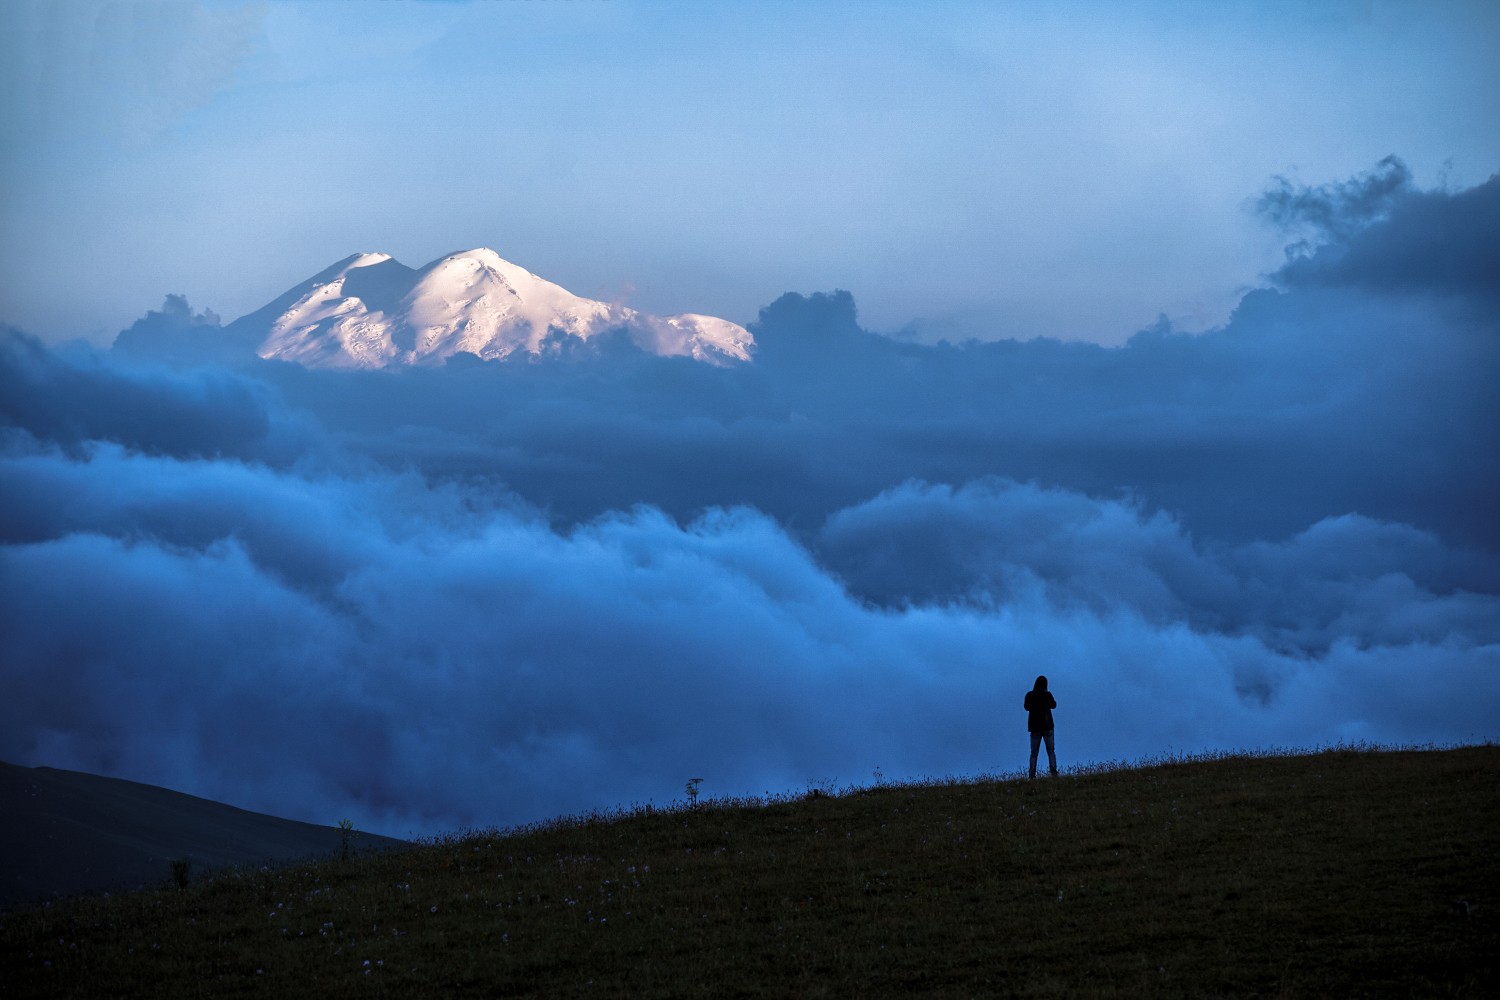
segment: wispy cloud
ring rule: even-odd
[[[1284,176],[1278,176],[1256,202],[1257,211],[1276,224],[1290,231],[1306,230],[1325,241],[1345,242],[1373,223],[1386,216],[1401,196],[1413,194],[1411,171],[1400,158],[1393,155],[1383,159],[1371,170],[1349,180],[1312,186],[1296,183]]]

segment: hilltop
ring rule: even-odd
[[[1500,941],[1500,748],[1485,746],[1438,751],[1331,751],[1303,756],[1228,757],[1077,774],[1040,782],[977,780],[877,787],[766,802],[731,802],[569,819],[524,831],[459,833],[402,852],[228,875],[185,888],[64,904],[3,919],[0,952],[10,985],[26,996],[430,996],[463,994],[521,996],[1322,996],[1495,995]]]

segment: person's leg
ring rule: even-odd
[[[1057,764],[1054,745],[1054,730],[1048,730],[1044,735],[1049,765],[1049,771],[1052,776],[1056,776],[1058,772]],[[1033,775],[1035,768],[1035,749],[1033,749]]]
[[[1030,742],[1029,778],[1034,779],[1036,774],[1036,767],[1039,747],[1042,737],[1041,733],[1033,732],[1029,732]]]

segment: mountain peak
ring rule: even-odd
[[[350,268],[369,266],[393,259],[391,255],[381,252],[361,252],[352,255],[340,263]]]
[[[472,249],[453,252],[443,257],[442,261],[451,261],[463,259],[471,259],[479,261],[490,266],[502,266],[511,267],[516,266],[503,258],[493,249],[486,247],[478,247]]]
[[[438,270],[483,268],[498,272],[520,271],[524,273],[530,273],[502,257],[492,249],[482,247],[448,254],[421,270]]]

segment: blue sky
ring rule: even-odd
[[[1182,329],[1218,326],[1240,295],[1278,265],[1286,238],[1248,209],[1274,175],[1314,184],[1355,174],[1391,152],[1403,156],[1419,185],[1473,186],[1500,167],[1500,10],[1490,3],[1128,4],[651,3],[615,0],[544,3],[103,3],[17,1],[1,9],[0,319],[51,341],[81,336],[103,344],[172,291],[231,320],[351,251],[383,250],[414,266],[456,249],[485,245],[576,292],[662,313],[698,310],[746,323],[784,291],[851,290],[867,328],[925,338],[1057,336],[1116,344],[1163,313]]]

